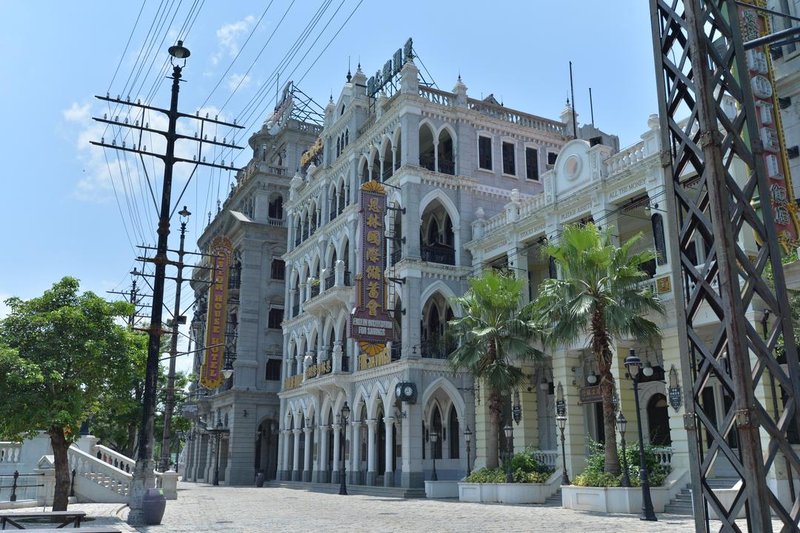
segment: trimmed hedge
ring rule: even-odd
[[[604,472],[605,451],[602,443],[591,441],[590,446],[590,455],[587,461],[587,468],[580,474],[573,479],[573,484],[578,486],[597,487],[621,487],[622,473],[615,475]],[[651,486],[661,486],[670,472],[669,467],[661,465],[657,460],[652,446],[647,445],[644,450],[649,482]],[[631,487],[640,487],[640,460],[638,443],[625,447],[624,453],[627,461]],[[621,455],[619,464],[623,464]],[[617,450],[622,450],[620,445]]]

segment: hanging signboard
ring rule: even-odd
[[[231,242],[227,237],[218,236],[213,239],[209,248],[209,252],[212,256],[213,272],[213,282],[209,290],[206,331],[205,356],[201,369],[200,384],[207,389],[213,389],[219,387],[223,381],[222,371],[224,358],[225,340],[225,332],[227,320],[227,293],[229,281],[229,273],[233,247]]]
[[[384,187],[376,181],[369,181],[362,186],[360,192],[360,220],[361,242],[359,259],[360,273],[356,278],[356,305],[348,319],[349,336],[357,341],[362,351],[372,357],[384,351],[387,341],[392,340],[393,322],[386,308],[387,293],[384,272],[386,263],[384,241],[384,222],[386,211],[386,196]]]
[[[770,55],[766,46],[758,46],[747,51],[748,76],[754,99],[760,140],[763,150],[762,154],[769,184],[770,197],[768,203],[766,199],[761,199],[762,209],[771,206],[776,231],[779,242],[786,252],[797,246],[800,233],[800,224],[793,199],[794,193],[783,136],[776,89]],[[766,15],[741,4],[739,8],[742,37],[744,41],[750,41],[770,33],[769,22]],[[764,2],[760,0],[744,0],[744,3],[764,7]]]

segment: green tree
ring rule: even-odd
[[[469,289],[463,296],[454,299],[454,303],[461,307],[462,315],[450,321],[448,333],[459,339],[460,344],[450,355],[450,363],[454,369],[467,369],[488,388],[489,421],[487,432],[487,467],[494,468],[499,465],[498,442],[500,421],[502,417],[502,398],[527,377],[514,362],[537,359],[542,353],[532,346],[532,341],[539,336],[539,330],[533,322],[524,319],[520,309],[520,296],[524,287],[524,282],[507,273],[488,271],[479,277],[470,279]]]
[[[79,281],[70,277],[65,277],[42,295],[27,301],[16,298],[5,300],[11,312],[0,324],[0,405],[9,406],[0,418],[0,438],[18,439],[33,435],[38,430],[47,430],[53,448],[55,468],[55,485],[54,510],[65,510],[68,502],[70,475],[67,453],[70,446],[77,438],[79,425],[102,409],[101,398],[106,397],[115,385],[114,376],[125,369],[132,359],[141,358],[141,346],[126,328],[116,323],[116,319],[130,315],[130,305],[123,302],[110,303],[90,292],[79,293]]]
[[[559,279],[546,279],[541,283],[533,308],[538,320],[548,323],[547,345],[552,347],[573,344],[588,335],[591,349],[598,363],[606,440],[604,470],[609,473],[618,474],[620,469],[615,436],[615,420],[613,404],[614,382],[611,345],[621,339],[633,337],[639,340],[651,339],[659,334],[659,327],[645,316],[650,312],[663,313],[663,307],[653,291],[640,285],[649,277],[641,268],[642,264],[657,257],[651,250],[632,253],[633,248],[642,235],[638,235],[619,246],[613,245],[611,227],[602,233],[594,224],[566,226],[558,244],[549,244],[544,247],[543,254],[554,259],[561,272]]]

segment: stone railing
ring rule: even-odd
[[[0,443],[0,463],[19,463],[22,449],[22,443],[18,442],[12,442],[4,441]]]
[[[539,130],[548,133],[559,135],[565,135],[566,129],[564,123],[543,118],[518,111],[503,106],[480,100],[470,98],[467,100],[469,108],[487,116],[524,127]]]
[[[128,473],[130,473],[134,470],[135,460],[132,459],[109,448],[103,445],[95,444],[92,450],[97,458],[102,461]]]
[[[535,459],[541,463],[544,464],[553,469],[555,469],[558,463],[558,459],[560,455],[558,450],[534,450],[532,453]]]
[[[419,86],[419,96],[427,100],[432,103],[446,106],[450,106],[454,98],[455,94],[442,91],[431,87]]]
[[[94,484],[104,488],[118,496],[119,501],[127,501],[133,475],[73,446],[68,450],[68,457],[70,468],[75,470],[76,476],[90,481]]]
[[[672,447],[653,447],[652,450],[656,457],[657,462],[663,466],[670,468],[671,467],[672,451]]]
[[[630,166],[634,163],[643,160],[647,155],[645,144],[643,141],[629,147],[606,159],[605,164],[608,175],[611,175]]]

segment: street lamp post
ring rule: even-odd
[[[626,433],[627,421],[621,410],[620,411],[616,420],[617,428],[620,434],[621,439],[623,471],[623,477],[621,483],[621,487],[630,487],[630,481],[629,470],[627,461],[625,433]]]
[[[438,478],[436,470],[436,445],[438,441],[439,435],[436,431],[430,433],[430,440],[432,444],[431,449],[431,454],[433,462],[433,468],[431,477],[431,481],[438,481]]]
[[[350,409],[347,402],[345,401],[340,413],[340,417],[342,424],[342,437],[340,440],[340,482],[339,495],[347,495],[346,481],[345,462],[346,438],[346,429],[350,414]]]
[[[221,441],[223,433],[227,433],[229,430],[223,427],[222,421],[219,419],[215,427],[207,430],[213,437],[215,445],[215,463],[212,481],[212,485],[217,486],[219,485],[219,471],[220,455]]]
[[[472,432],[467,424],[466,430],[465,428],[464,435],[466,444],[467,466],[467,476],[471,475],[470,454],[470,447]]]
[[[631,348],[629,356],[625,360],[624,364],[633,382],[634,394],[637,417],[637,423],[639,444],[640,464],[640,480],[643,504],[640,519],[650,521],[658,521],[654,511],[651,497],[647,470],[645,461],[644,444],[639,402],[638,383],[639,373],[641,366],[641,360],[635,355],[635,351]]]
[[[180,304],[181,300],[181,290],[183,281],[182,274],[184,263],[183,263],[186,226],[190,213],[185,206],[178,213],[180,220],[180,236],[178,256],[178,269],[176,281],[176,292],[174,305],[171,341],[169,355],[169,367],[167,381],[160,465],[160,469],[163,473],[169,468],[171,436],[171,421],[175,403],[174,399],[175,393],[174,388],[176,368],[176,361],[179,327],[181,323],[181,317],[185,323],[185,318],[181,316]]]
[[[513,475],[511,467],[511,462],[513,455],[513,428],[509,423],[504,427],[504,431],[507,445],[506,478],[506,483],[513,483]]]
[[[173,59],[183,60],[183,65],[173,65],[173,69],[170,107],[167,114],[168,126],[166,152],[164,158],[164,171],[158,229],[158,238],[156,251],[150,326],[144,388],[142,399],[142,419],[138,434],[139,446],[131,484],[130,510],[127,522],[134,525],[145,524],[144,497],[147,486],[154,477],[152,460],[153,442],[153,429],[162,325],[162,312],[167,258],[172,180],[175,160],[176,123],[179,116],[178,105],[179,83],[181,79],[181,71],[191,52],[183,46],[181,40],[178,44],[169,48],[169,54]]]
[[[567,472],[567,468],[565,450],[565,427],[567,418],[564,414],[556,416],[556,419],[560,433],[560,437],[562,457],[562,485],[570,485],[571,483]]]

